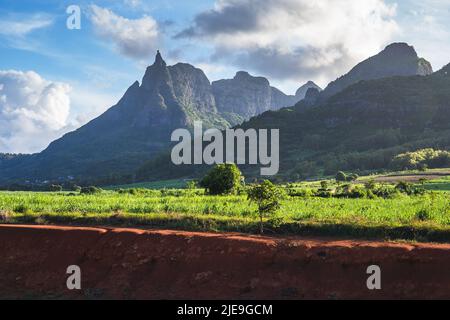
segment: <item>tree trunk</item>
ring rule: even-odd
[[[264,232],[263,221],[263,217],[264,216],[260,215],[260,234],[262,235]]]

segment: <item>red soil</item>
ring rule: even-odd
[[[377,242],[297,239],[293,238],[271,238],[233,234],[213,234],[167,231],[151,231],[132,229],[86,228],[37,226],[4,226],[0,227],[0,298],[10,298],[131,299],[334,299],[361,298],[368,299],[391,298],[397,299],[412,298],[450,298],[450,245],[414,244],[401,244]],[[82,290],[74,292],[66,289],[66,270],[69,265],[79,265],[82,271]],[[380,265],[382,272],[382,291],[369,291],[366,286],[367,266]]]

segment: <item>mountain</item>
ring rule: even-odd
[[[295,95],[297,102],[303,100],[306,96],[307,93],[309,89],[315,89],[320,92],[323,90],[316,84],[312,81],[308,81],[307,83],[302,86],[297,90]]]
[[[425,76],[393,77],[359,82],[311,108],[304,108],[302,103],[292,108],[286,108],[276,112],[268,112],[245,123],[242,128],[268,128],[280,129],[281,175],[288,179],[292,177],[309,177],[324,174],[332,175],[341,170],[369,171],[387,169],[394,155],[424,148],[434,148],[450,150],[450,64],[438,72]]]
[[[330,83],[321,94],[320,97],[323,100],[332,96],[343,90],[351,85],[363,80],[371,80],[384,78],[394,76],[406,76],[421,75],[423,76],[432,74],[433,70],[431,64],[423,58],[419,58],[417,53],[414,48],[405,43],[393,43],[385,48],[382,52],[358,64],[347,74]]]
[[[239,71],[233,79],[220,80],[212,83],[212,90],[215,97],[218,111],[234,125],[241,123],[243,120],[247,120],[254,116],[270,110],[276,110],[296,104],[300,100],[294,96],[290,96],[285,94],[276,88],[272,87],[267,79],[263,77],[255,77],[244,71]],[[233,119],[241,119],[239,122],[233,121]]]
[[[304,108],[304,101],[296,106],[275,111],[270,111],[255,117],[238,127],[245,129],[280,129],[280,172],[277,178],[287,181],[316,177],[320,175],[332,175],[341,170],[365,173],[389,169],[393,158],[397,155],[407,152],[427,148],[450,150],[450,64],[439,71],[427,76],[401,76],[358,82],[326,100],[316,104],[311,108]],[[173,166],[166,154],[142,166],[137,172],[138,179],[144,180],[202,176],[209,167]],[[247,178],[260,178],[260,166],[240,166]],[[305,100],[319,94],[317,89],[309,88]]]
[[[195,120],[203,121],[203,128],[224,128],[241,123],[246,119],[264,112],[296,104],[297,100],[270,86],[266,78],[255,78],[244,72],[239,72],[234,81],[220,81],[212,85],[202,70],[183,62],[168,67],[158,50],[154,63],[147,68],[141,83],[136,81],[126,92],[117,104],[89,123],[51,143],[47,149],[38,154],[17,157],[7,156],[0,157],[0,183],[7,181],[31,181],[103,178],[122,175],[130,172],[169,147],[171,134],[176,128],[192,128]]]
[[[112,173],[119,174],[131,170],[169,146],[171,133],[178,128],[190,128],[195,120],[203,120],[205,127],[225,128],[230,125],[217,111],[210,83],[203,71],[185,63],[168,67],[158,51],[153,65],[147,68],[141,84],[135,82],[126,92],[119,102],[100,116],[77,130],[67,134],[60,139],[53,142],[43,152],[24,158],[9,166],[0,166],[0,173],[10,178],[43,179],[63,178],[70,176],[77,177],[106,176]]]
[[[211,83],[201,70],[187,64],[166,65],[159,52],[153,65],[147,68],[141,83],[135,82],[116,105],[86,125],[54,142],[44,151],[36,155],[0,156],[0,183],[11,181],[69,179],[113,182],[116,176],[122,179],[123,174],[135,173],[142,180],[195,176],[203,172],[197,167],[174,167],[167,156],[172,131],[179,128],[191,128],[194,120],[202,120],[205,126],[222,128],[241,123],[243,128],[280,129],[281,170],[279,176],[289,179],[296,177],[310,177],[321,173],[333,174],[338,170],[372,170],[385,169],[394,155],[424,147],[450,148],[450,79],[450,65],[433,74],[429,63],[419,58],[413,48],[405,44],[393,44],[377,55],[359,64],[347,74],[331,84],[323,91],[309,83],[303,100],[293,107],[298,97],[290,96],[271,86],[266,78],[252,76],[245,72],[238,72],[234,78]],[[260,168],[244,167],[247,177],[255,176]],[[305,92],[303,87],[298,90],[299,96]]]

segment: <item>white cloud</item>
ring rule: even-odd
[[[53,24],[53,19],[46,15],[38,14],[30,16],[22,17],[19,19],[11,19],[5,18],[0,21],[0,34],[8,36],[24,36],[36,30],[48,27]]]
[[[90,17],[96,32],[99,36],[108,41],[112,41],[118,51],[126,56],[137,59],[145,59],[153,55],[159,42],[159,30],[158,23],[151,17],[146,15],[139,19],[128,19],[116,14],[111,10],[94,5],[91,5],[91,11],[92,13]]]
[[[68,84],[51,82],[42,78],[40,75],[32,71],[26,72],[10,70],[11,71],[0,71],[0,152],[23,153],[31,153],[41,151],[53,140],[68,130],[67,126],[67,122],[70,110],[70,102],[69,93],[71,89]]]
[[[192,26],[181,33],[176,37],[203,39],[214,44],[216,52],[212,59],[232,61],[240,67],[252,69],[267,76],[278,79],[306,80],[306,78],[321,79],[327,76],[330,80],[346,71],[356,63],[378,52],[390,42],[399,29],[394,19],[396,14],[396,6],[386,4],[384,0],[325,0],[321,1],[301,0],[217,0],[214,9],[205,11],[197,15]]]

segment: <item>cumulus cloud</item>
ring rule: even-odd
[[[387,4],[384,0],[325,0],[321,1],[301,0],[217,0],[213,9],[202,12],[196,16],[191,26],[178,34],[175,38],[189,38],[202,39],[215,44],[215,53],[212,57],[212,61],[230,60],[241,67],[253,69],[266,75],[279,79],[319,78],[331,74],[339,75],[361,60],[376,53],[386,45],[398,31],[398,26],[394,19],[396,12],[396,6]]]
[[[90,18],[94,27],[96,33],[102,38],[113,43],[118,51],[124,55],[136,59],[145,59],[150,57],[155,52],[159,39],[159,27],[157,22],[151,17],[146,15],[138,19],[130,19],[117,15],[111,10],[94,5],[92,5]]]
[[[69,93],[71,89],[69,85],[62,83],[56,83],[44,79],[38,74],[32,71],[28,72],[16,71],[12,70],[10,71],[0,71],[0,152],[7,153],[34,153],[42,150],[52,141],[68,130],[67,125],[70,109],[70,102]]]

